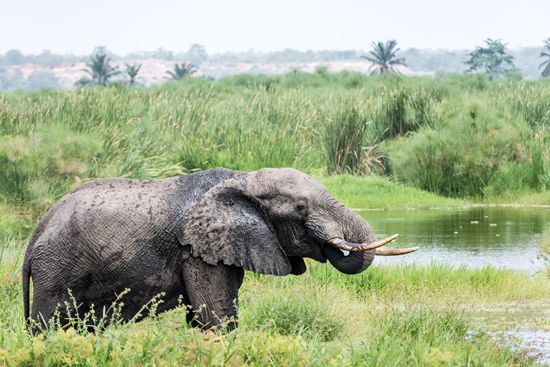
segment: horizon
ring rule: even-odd
[[[172,52],[176,55],[188,52],[190,48],[179,50],[173,50],[160,47],[155,49],[131,50],[125,53],[120,53],[104,45],[97,45],[91,48],[89,52],[79,53],[57,52],[49,49],[45,49],[35,53],[31,52],[26,52],[19,48],[12,48],[8,49],[3,52],[0,51],[0,56],[11,50],[19,50],[23,55],[30,56],[34,56],[39,55],[44,52],[50,52],[53,54],[65,57],[76,56],[74,57],[91,56],[96,48],[105,47],[106,51],[120,58],[126,58],[133,54],[148,53],[152,53],[160,50],[168,52]],[[217,52],[213,52],[206,49],[207,55],[240,54],[252,53],[263,54],[267,54],[281,52],[288,50],[304,53],[309,52],[357,52],[368,53],[371,49],[369,43],[369,47],[350,49],[305,49],[285,48],[270,50],[261,50],[252,48],[247,50],[225,50]],[[438,53],[451,52],[468,52],[473,50],[479,46],[485,46],[485,38],[477,45],[467,48],[427,48],[409,47],[405,48],[398,45],[400,52],[405,52],[413,50]],[[544,47],[543,42],[539,45],[511,47],[503,41],[509,51],[516,52],[527,49],[535,49]],[[201,47],[206,45],[199,44]]]
[[[458,4],[450,1],[424,0],[413,3],[401,0],[386,4],[374,3],[370,4],[353,0],[341,0],[336,7],[331,1],[303,1],[296,3],[286,0],[275,2],[259,3],[248,0],[237,0],[230,4],[217,0],[189,4],[167,0],[157,0],[153,6],[144,1],[120,0],[113,4],[105,0],[98,0],[92,4],[83,1],[53,0],[47,3],[37,0],[21,0],[16,3],[5,4],[0,20],[0,34],[17,34],[9,39],[0,39],[0,54],[16,48],[25,54],[39,54],[44,50],[63,55],[89,55],[95,47],[101,46],[118,55],[162,49],[178,53],[187,51],[192,44],[202,44],[208,54],[253,52],[266,53],[290,49],[303,52],[310,51],[368,50],[372,42],[396,39],[401,50],[414,49],[435,51],[470,50],[481,45],[486,38],[500,39],[511,49],[540,47],[550,35],[545,18],[550,12],[550,2],[538,0],[524,1],[519,9],[515,1],[486,1],[482,3],[471,0],[466,0]]]

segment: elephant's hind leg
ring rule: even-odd
[[[192,309],[188,319],[192,325],[201,327],[207,329],[214,327],[226,327],[230,329],[236,328],[237,318],[237,312],[238,292],[243,280],[244,274],[243,269],[234,266],[218,265],[213,266],[206,263],[199,258],[189,257],[183,265],[183,278],[186,294]]]
[[[62,297],[60,293],[54,294],[49,294],[43,291],[41,292],[34,291],[31,316],[32,322],[31,321],[32,330],[37,331],[43,331],[47,329],[51,326],[59,325],[64,326],[68,321],[68,313],[70,312],[76,317],[76,311],[71,309],[73,303],[68,293]],[[70,310],[66,309],[71,306]]]

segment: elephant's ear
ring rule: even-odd
[[[292,269],[291,264],[282,249],[275,233],[265,220],[255,198],[248,192],[242,179],[234,178],[225,181],[213,187],[195,204],[190,208],[185,223],[178,234],[178,239],[182,245],[190,245],[192,255],[201,258],[207,263],[213,265],[221,263],[228,265],[232,265],[264,274],[281,275],[291,274]]]

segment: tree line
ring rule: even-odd
[[[510,55],[504,43],[501,40],[488,38],[483,46],[477,46],[475,50],[469,53],[469,58],[464,62],[468,68],[465,72],[480,72],[489,75],[490,79],[497,79],[515,73],[520,73],[514,62],[514,57]],[[371,50],[368,56],[361,56],[372,63],[371,68],[371,74],[380,74],[392,72],[399,72],[398,65],[406,66],[405,59],[397,56],[397,54],[400,50],[397,46],[397,41],[393,40],[385,42],[373,42],[371,45]],[[539,56],[544,60],[539,66],[541,70],[541,77],[550,77],[550,37],[544,41],[544,47]]]
[[[120,57],[109,52],[103,47],[97,47],[89,58],[74,56],[62,56],[45,51],[38,55],[25,56],[18,50],[11,50],[0,56],[0,90],[13,89],[38,89],[46,87],[60,87],[55,74],[44,70],[35,71],[25,79],[18,70],[8,73],[5,66],[23,64],[29,62],[51,66],[64,62],[79,62],[86,61],[86,75],[75,83],[80,86],[89,84],[106,85],[116,76],[124,75],[124,82],[130,85],[139,84],[139,75],[142,70],[142,64],[138,63],[124,64],[124,70],[112,65],[112,60]],[[407,66],[406,56],[412,60],[413,67],[418,68],[418,56],[424,51],[412,49],[402,52],[397,46],[397,40],[373,42],[367,56],[349,51],[333,51],[327,55],[324,51],[300,53],[294,50],[286,50],[271,53],[274,61],[287,62],[303,58],[309,53],[320,54],[313,58],[338,59],[365,59],[371,63],[370,71],[372,74],[399,73],[403,70],[400,66]],[[498,39],[487,39],[482,46],[478,46],[472,51],[463,55],[457,53],[456,56],[466,59],[461,63],[466,66],[466,72],[487,74],[492,79],[514,76],[521,77],[521,71],[516,65],[516,59],[507,48],[505,43]],[[167,79],[179,80],[196,73],[201,63],[207,60],[214,61],[216,56],[209,56],[204,46],[195,43],[185,54],[177,54],[162,49],[152,52],[127,55],[135,59],[150,57],[168,60],[173,59],[184,59],[189,61],[174,64],[172,68],[166,71]],[[544,43],[539,55],[542,61],[538,66],[541,77],[550,77],[550,37]],[[237,58],[238,54],[229,54]],[[445,65],[445,60],[440,61]]]
[[[488,75],[491,80],[501,78],[520,73],[514,62],[514,57],[508,53],[507,47],[501,40],[488,38],[485,41],[483,46],[477,46],[475,50],[469,53],[469,58],[464,62],[468,68],[465,72],[470,73],[480,72]],[[372,63],[369,69],[372,75],[391,73],[401,73],[399,66],[406,66],[406,59],[397,55],[401,51],[397,46],[397,40],[389,40],[385,42],[380,41],[372,43],[369,54],[360,57]],[[111,77],[120,73],[116,67],[111,66],[110,60],[105,53],[96,53],[87,64],[87,71],[91,77],[82,79],[76,83],[80,85],[91,84],[106,85]],[[190,62],[184,62],[179,64],[174,64],[173,69],[166,72],[172,80],[180,80],[195,73],[198,67]],[[540,55],[543,60],[539,67],[541,71],[541,77],[550,77],[550,38],[545,41],[545,45]],[[129,85],[134,85],[142,64],[125,64]]]
[[[113,66],[109,57],[104,53],[97,53],[91,56],[90,61],[86,63],[86,68],[82,70],[89,75],[82,78],[75,83],[77,86],[94,85],[104,86],[108,85],[112,77],[117,76],[121,74],[125,74],[127,84],[131,86],[139,84],[138,80],[138,76],[143,64],[131,63],[132,64],[124,63],[125,68],[122,72],[118,66]],[[180,80],[195,73],[198,69],[197,66],[190,62],[175,63],[171,70],[165,71],[168,75],[167,79]]]

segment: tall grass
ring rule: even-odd
[[[435,123],[436,119],[432,98],[421,88],[414,90],[406,88],[396,88],[384,90],[381,95],[376,120],[376,127],[380,135],[381,139],[386,139],[405,135],[406,133],[415,131],[423,126],[431,126]]]
[[[540,146],[531,145],[536,141],[531,138],[524,144],[524,136],[528,133],[523,121],[511,119],[509,114],[475,102],[466,102],[444,125],[424,129],[410,137],[406,141],[393,141],[387,144],[395,175],[402,181],[411,183],[426,190],[448,196],[485,196],[490,189],[502,192],[514,187],[516,182],[510,180],[510,176],[502,174],[511,166],[523,168],[525,171],[515,170],[521,175],[519,183],[520,188],[529,188],[533,175],[537,177],[545,173],[545,159],[540,154],[537,158],[540,165],[530,159],[527,144],[534,149]],[[539,189],[539,184],[532,188]]]
[[[31,202],[35,208],[46,208],[61,195],[82,181],[95,177],[116,176],[142,178],[161,177],[219,166],[249,171],[266,166],[291,166],[313,174],[348,173],[360,175],[387,175],[398,181],[440,194],[459,197],[546,190],[549,160],[546,98],[550,93],[550,87],[542,82],[481,83],[478,77],[442,78],[365,77],[354,73],[329,74],[321,70],[315,74],[297,73],[274,77],[243,75],[214,82],[199,78],[148,88],[129,88],[122,86],[106,88],[85,88],[70,92],[56,91],[0,93],[0,195],[12,201]]]
[[[518,88],[510,89],[506,89],[503,93],[507,100],[512,106],[513,109],[526,120],[533,129],[546,129],[550,128],[550,90],[547,88],[542,88],[535,84],[530,84],[528,85],[522,85]]]
[[[365,137],[369,122],[368,118],[365,114],[364,110],[359,110],[355,103],[348,101],[336,105],[336,109],[325,123],[324,132],[322,137],[326,152],[327,171],[331,174],[335,174],[350,173],[354,174],[359,172],[360,166],[363,159],[364,151]]]
[[[340,283],[353,277],[343,275],[325,265],[316,264],[301,277],[270,277],[247,273],[240,299],[240,327],[230,334],[210,335],[189,327],[185,322],[185,309],[181,307],[161,315],[154,315],[141,322],[116,325],[89,334],[84,327],[48,330],[41,336],[30,338],[24,332],[21,306],[17,307],[21,294],[18,278],[0,268],[0,363],[8,366],[87,365],[99,366],[152,365],[166,366],[179,365],[324,366],[328,365],[349,366],[405,365],[422,366],[440,365],[531,366],[535,363],[521,351],[501,347],[484,332],[471,333],[474,327],[460,304],[485,305],[487,301],[498,303],[509,300],[511,295],[530,297],[536,289],[547,291],[549,285],[524,275],[490,269],[473,271],[466,269],[405,267],[375,268],[371,279],[359,279],[355,283]],[[368,282],[374,285],[367,289]]]

